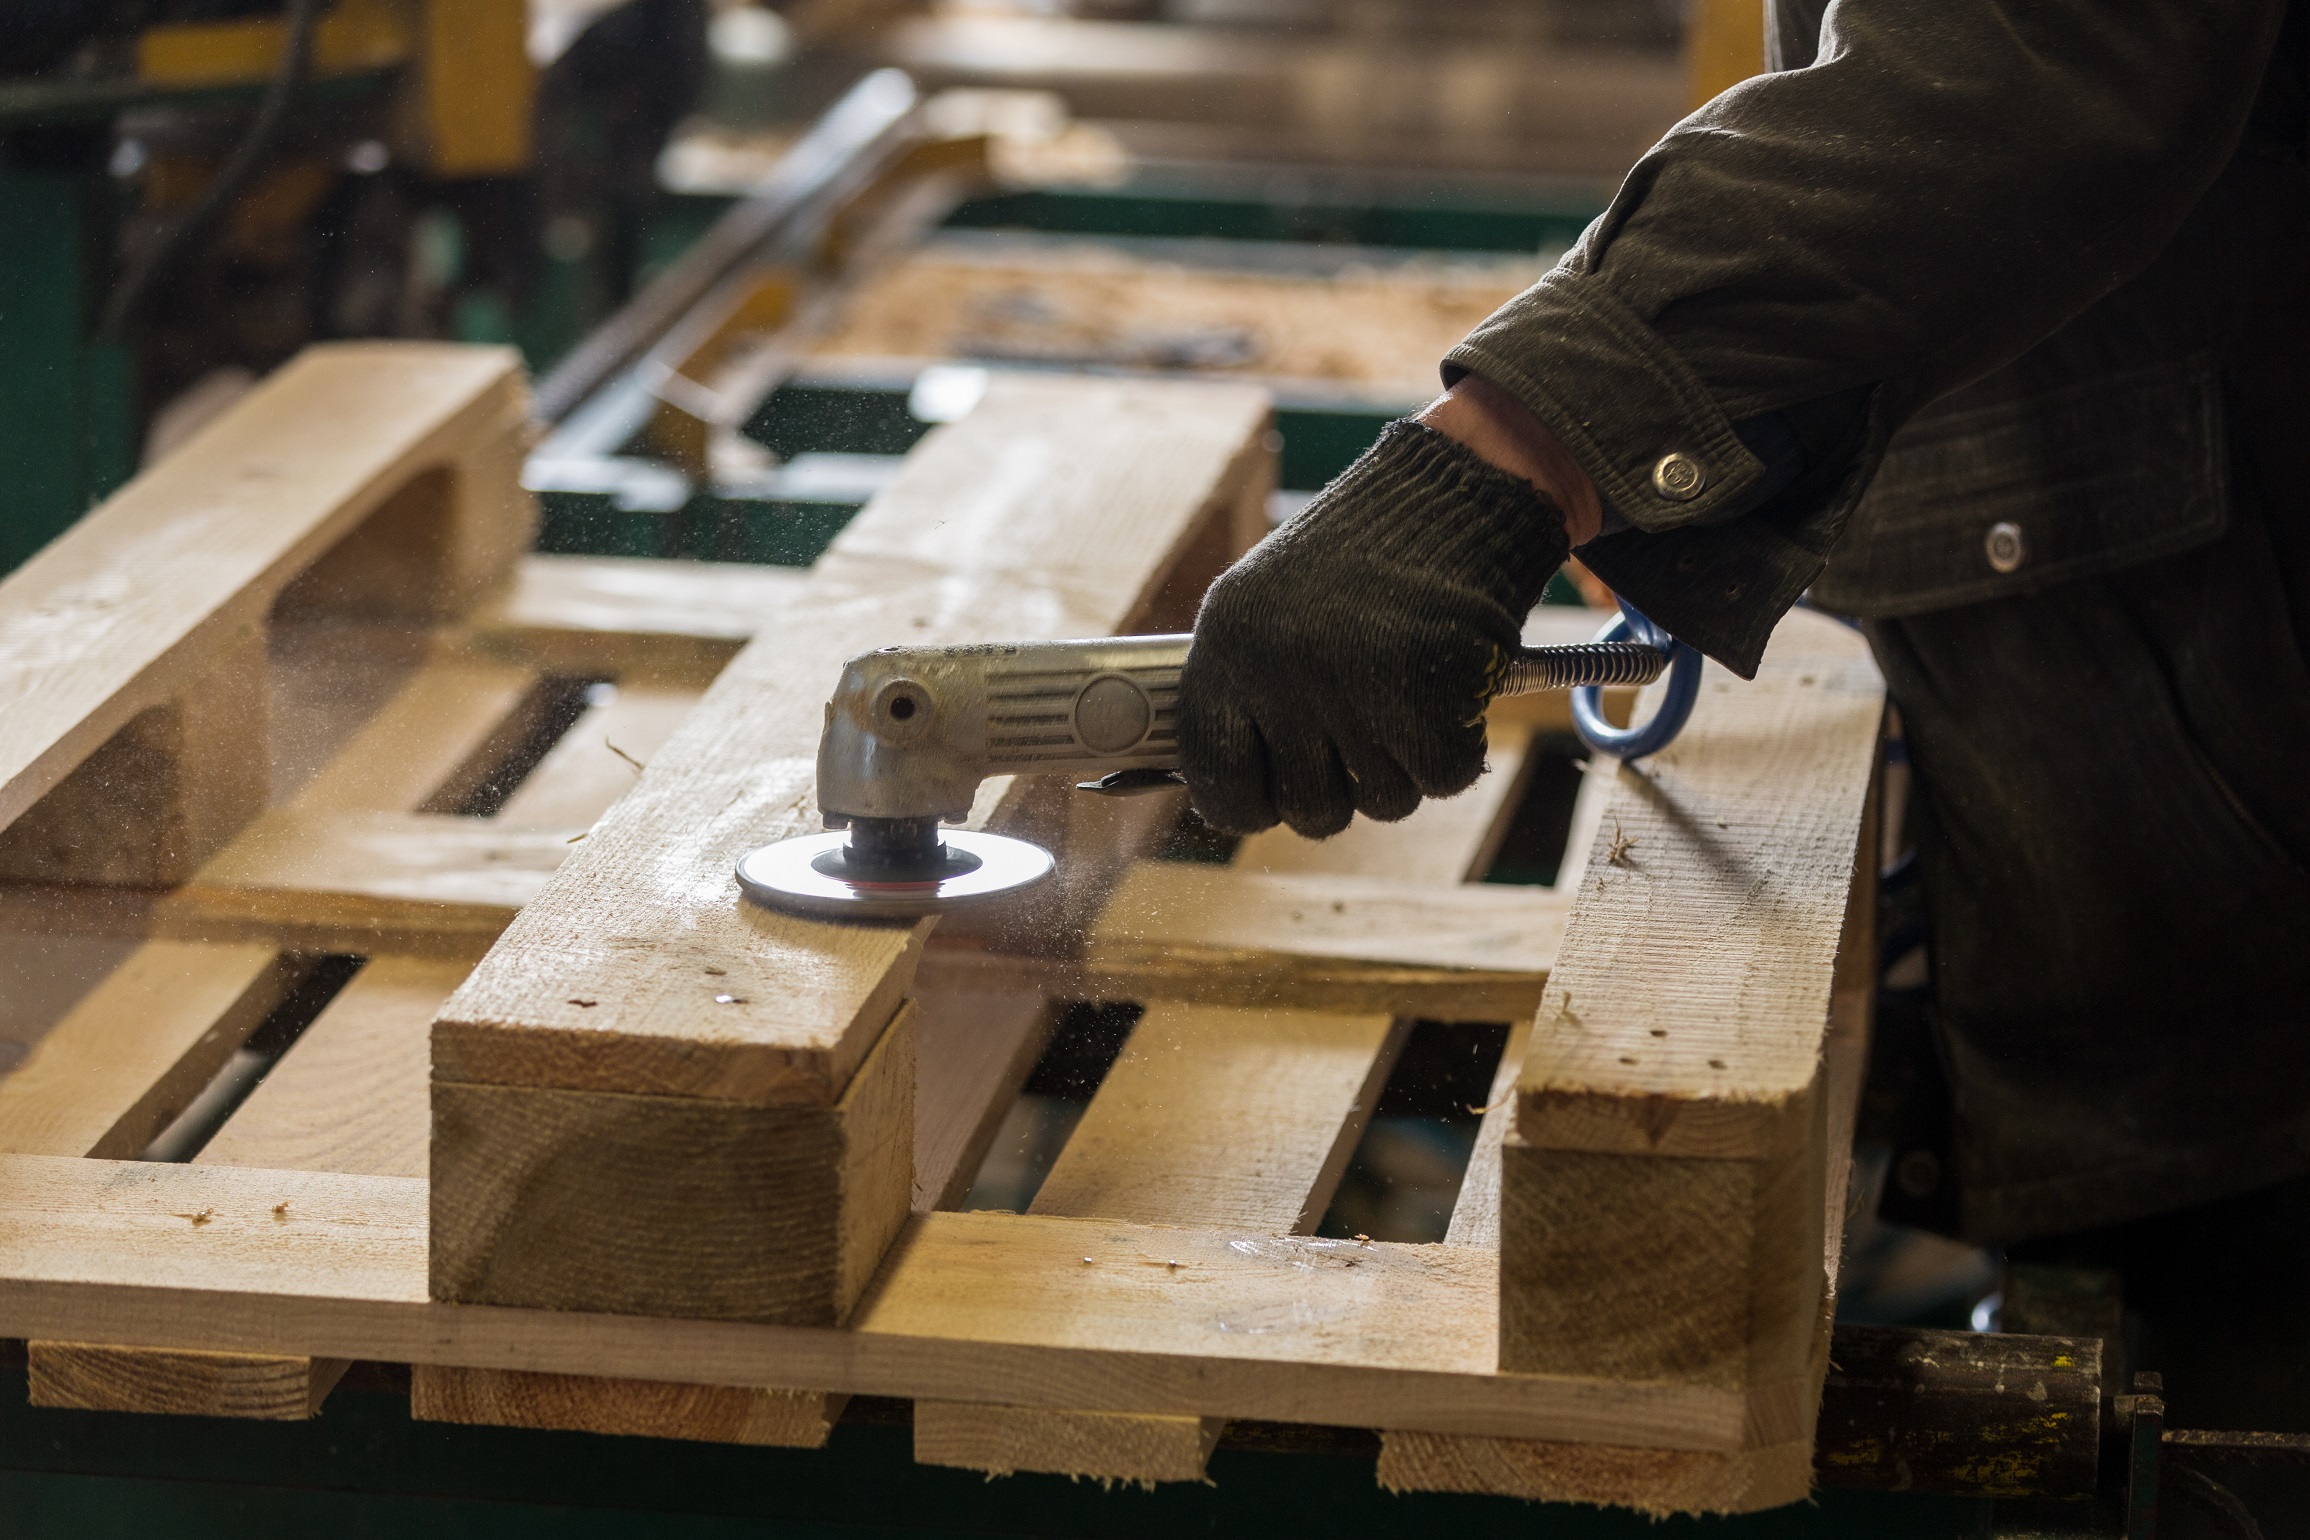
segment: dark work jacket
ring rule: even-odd
[[[1445,362],[1505,385],[1562,437],[1606,495],[1609,530],[1581,555],[1651,616],[1744,675],[1799,595],[1862,621],[1902,712],[1921,786],[1917,807],[1966,1230],[2010,1239],[2124,1220],[2310,1170],[2310,310],[2310,18],[2278,1],[1792,0],[1772,15],[1773,72],[1729,91],[1671,131],[1557,269],[1478,328]]]

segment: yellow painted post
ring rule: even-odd
[[[1686,62],[1690,107],[1697,108],[1732,86],[1765,71],[1765,0],[1694,0],[1687,36]]]
[[[427,170],[443,178],[509,175],[527,170],[531,161],[535,72],[527,53],[527,0],[425,0],[425,27],[420,64],[423,75],[423,133]]]

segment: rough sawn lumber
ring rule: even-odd
[[[913,1219],[847,1327],[838,1329],[466,1306],[427,1297],[427,1184],[416,1179],[0,1155],[0,1336],[69,1341],[143,1340],[155,1346],[614,1376],[696,1384],[813,1385],[860,1394],[987,1400],[1057,1409],[1232,1417],[1686,1448],[1738,1449],[1750,1440],[1801,1437],[1812,1410],[1796,1396],[1570,1377],[1497,1374],[1492,1253],[1468,1247],[1371,1244],[1034,1216],[940,1212]]]

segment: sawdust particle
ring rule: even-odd
[[[564,1003],[581,1008],[594,1008],[600,1003],[596,1000],[571,997]]]
[[[290,1204],[285,1200],[273,1206],[271,1212],[277,1221],[286,1221]]]
[[[214,1216],[215,1210],[211,1207],[195,1212],[173,1212],[172,1217],[179,1217],[187,1220],[196,1227],[207,1224]]]
[[[1635,848],[1638,842],[1624,834],[1616,819],[1613,837],[1606,855],[1607,864],[1624,867],[1632,865],[1628,858],[1628,852]]]

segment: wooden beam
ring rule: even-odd
[[[279,1001],[293,975],[271,945],[223,946],[157,940],[140,946],[45,1034],[22,1064],[0,1081],[0,1152],[132,1159],[177,1116]]]
[[[820,560],[778,627],[750,644],[445,1009],[435,1028],[435,1282],[446,1298],[828,1322],[844,1315],[870,1270],[829,1262],[835,1252],[878,1251],[907,1213],[907,1181],[875,1211],[802,1215],[794,1205],[865,1202],[826,1165],[793,1177],[785,1210],[733,1182],[720,1189],[728,1211],[670,1202],[651,1156],[677,1123],[697,1148],[740,1149],[774,1129],[817,1128],[821,1161],[853,1147],[911,1144],[912,1104],[883,1097],[870,1105],[903,1122],[871,1129],[830,1121],[907,989],[926,926],[848,926],[789,917],[739,901],[730,871],[746,848],[816,826],[809,789],[825,694],[848,655],[896,640],[931,642],[1095,634],[1174,620],[1228,553],[1271,482],[1265,395],[1237,386],[1024,378],[998,381],[970,417],[933,432]],[[536,1248],[505,1229],[515,1209],[578,1216],[593,1209],[603,1185],[642,1180],[618,1225],[590,1225],[577,1267],[567,1246]],[[789,1252],[775,1239],[799,1224],[821,1239]],[[1207,548],[1206,569],[1191,582],[1182,565]],[[557,1196],[519,1187],[549,1174]],[[710,1234],[721,1254],[684,1252]]]
[[[1323,1216],[1404,1038],[1390,1017],[1240,1011],[1157,1004],[1141,1020],[1030,1205],[1031,1214],[1309,1234]],[[1137,1416],[925,1399],[915,1405],[914,1446],[917,1461],[1005,1474],[1027,1470],[1142,1482],[1199,1480],[1225,1420],[1213,1417]]]
[[[204,671],[164,703],[144,708],[0,832],[0,880],[156,887],[178,882],[265,807],[269,793],[270,704],[264,631],[253,626],[220,643]]]
[[[509,588],[477,608],[467,627],[471,645],[482,652],[557,673],[706,684],[799,594],[808,577],[805,569],[744,564],[532,554],[521,559]]]
[[[1723,1451],[1806,1436],[1812,1411],[1802,1384],[1733,1390],[1707,1385],[1496,1373],[1495,1253],[1447,1245],[1397,1245],[990,1213],[932,1214],[913,1219],[847,1329],[462,1306],[426,1297],[427,1183],[411,1179],[0,1155],[0,1336],[72,1341],[145,1340],[154,1346],[636,1377],[692,1384],[814,1385],[855,1393],[1176,1416],[1217,1416]]]
[[[478,952],[539,894],[587,833],[584,828],[523,828],[492,820],[413,812],[324,813],[294,806],[266,814],[161,905],[162,925],[182,933],[217,936],[253,934],[298,939],[331,950],[412,949],[428,940]]]
[[[111,839],[16,846],[5,867],[14,876],[150,882],[178,881],[263,804],[261,772],[247,769],[265,624],[284,594],[310,610],[453,614],[508,571],[534,531],[534,506],[518,485],[525,397],[518,358],[508,349],[413,343],[347,343],[308,348],[155,469],[140,476],[0,584],[0,710],[11,726],[0,752],[0,828],[14,824],[52,793],[75,803],[74,774],[127,734],[106,761],[111,804],[160,809],[158,844],[150,817],[113,821]],[[60,806],[39,817],[58,828],[99,829],[85,807]]]
[[[317,1360],[306,1356],[196,1351],[153,1352],[83,1343],[37,1340],[28,1344],[29,1402],[35,1406],[107,1411],[232,1417],[268,1420],[306,1420],[318,1414],[322,1403],[350,1363],[342,1359]]]
[[[608,698],[589,707],[514,792],[495,817],[502,824],[547,827],[588,827],[633,786],[645,764],[678,729],[703,693],[697,689],[619,683],[605,686]]]
[[[1344,1016],[1302,1011],[1241,1011],[1158,1003],[1142,1018],[1041,1187],[1028,1212],[1073,1217],[1115,1217],[1145,1223],[1311,1234],[1324,1213],[1403,1041],[1403,1031],[1386,1015]]]
[[[540,680],[536,670],[443,651],[429,658],[294,797],[296,806],[316,813],[411,812],[430,807],[445,812],[493,774],[513,750],[536,729],[535,696]]]
[[[198,1164],[424,1178],[429,1120],[427,1034],[433,1014],[470,969],[468,963],[388,954],[371,958],[305,1030],[194,1160]]]
[[[750,1445],[810,1448],[822,1447],[845,1398],[764,1388],[682,1384],[651,1380],[419,1365],[412,1370],[410,1415],[418,1420],[548,1429]]]
[[[1568,899],[1548,889],[1471,883],[1420,884],[1374,875],[1279,873],[1150,860],[1132,866],[1086,940],[1083,968],[1087,988],[1105,997],[1170,999],[1245,1006],[1277,1005],[1460,1020],[1512,1019],[1535,1010],[1563,929]]]
[[[956,1207],[964,1200],[1006,1112],[1045,1047],[1053,1021],[1054,1006],[1039,989],[974,989],[971,979],[942,977],[934,951],[918,977],[917,1074],[913,1209],[917,1212]]]

